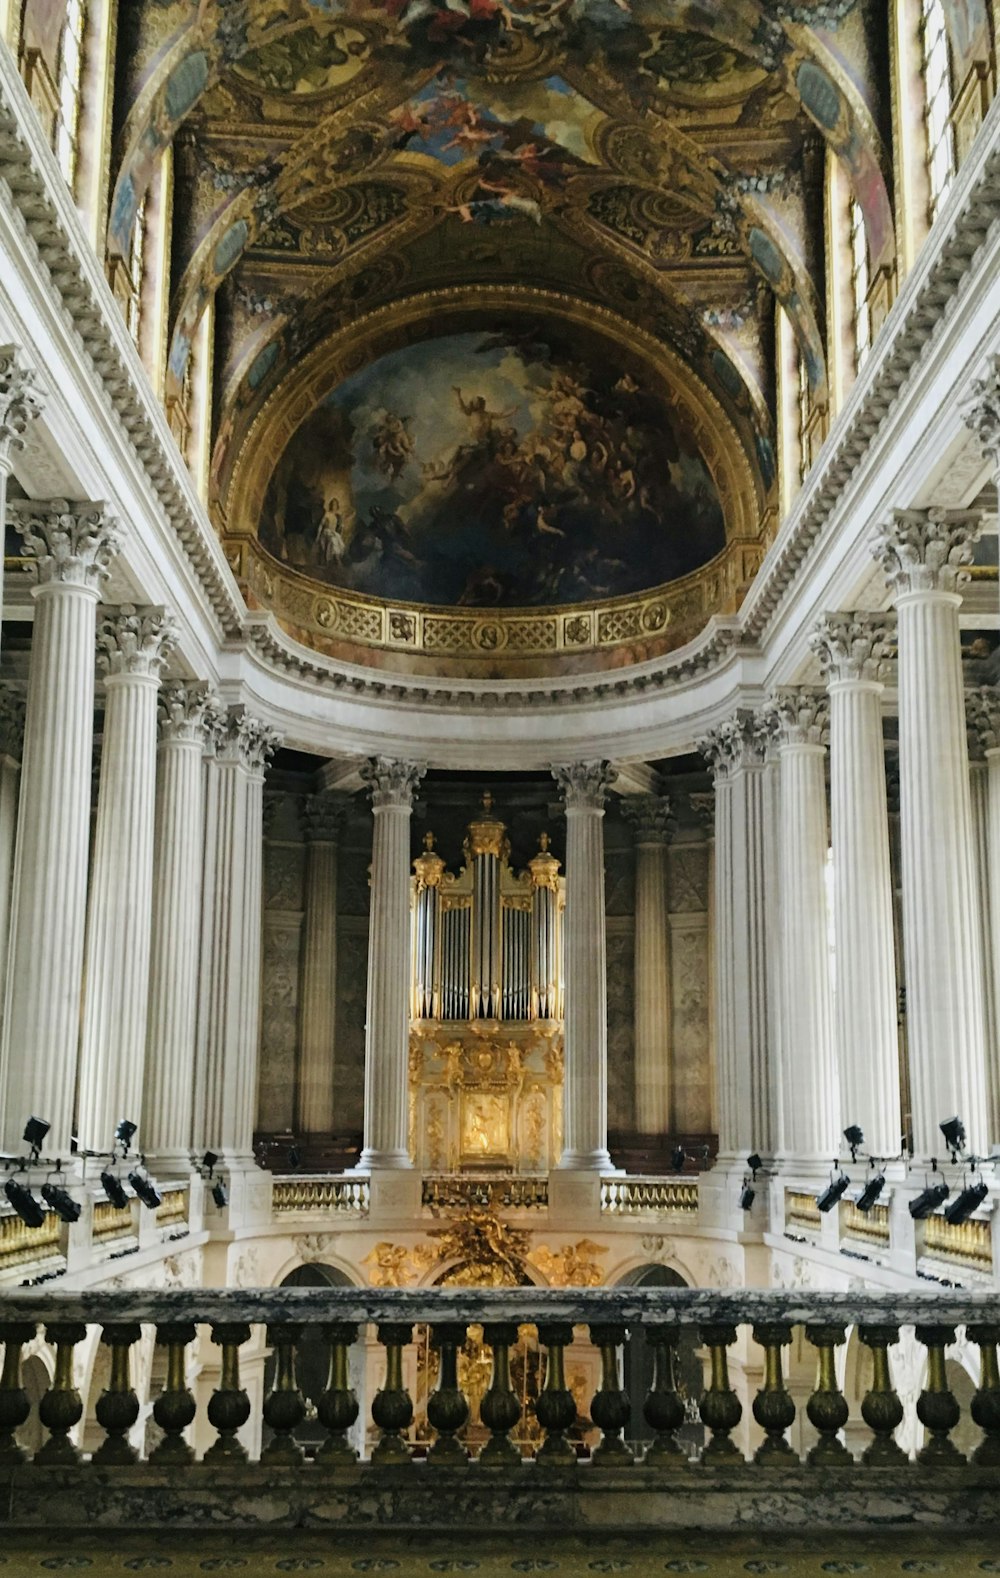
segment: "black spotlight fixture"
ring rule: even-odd
[[[50,1123],[31,1115],[27,1122],[23,1134],[23,1139],[29,1146],[31,1150],[31,1160],[36,1162],[40,1154],[41,1147],[50,1128]]]
[[[922,1220],[931,1215],[949,1196],[950,1190],[945,1181],[927,1186],[921,1193],[909,1202],[908,1207],[911,1217],[915,1220]]]
[[[686,1153],[683,1146],[677,1145],[672,1149],[670,1160],[671,1168],[672,1172],[677,1173],[683,1172],[686,1159]]]
[[[137,1171],[133,1171],[128,1174],[128,1180],[139,1199],[151,1210],[157,1210],[162,1203],[162,1198],[156,1189],[151,1179]]]
[[[885,1184],[885,1175],[881,1171],[872,1175],[867,1181],[859,1194],[855,1203],[859,1211],[866,1213],[871,1210],[881,1194]]]
[[[128,1197],[120,1180],[116,1175],[106,1170],[101,1173],[100,1180],[108,1201],[117,1209],[124,1209],[128,1204]]]
[[[213,1199],[216,1205],[220,1210],[226,1207],[228,1203],[228,1194],[223,1180],[220,1177],[214,1184],[211,1191]]]
[[[940,1123],[939,1128],[951,1153],[952,1161],[957,1161],[966,1144],[966,1133],[963,1122],[956,1116]]]
[[[5,1193],[18,1217],[30,1228],[39,1228],[45,1223],[45,1212],[38,1200],[31,1194],[30,1190],[15,1179],[11,1178],[5,1184]]]
[[[209,1150],[204,1153],[202,1160],[202,1166],[207,1169],[209,1178],[211,1178],[215,1167],[219,1159],[218,1155]]]
[[[833,1178],[827,1187],[816,1199],[816,1204],[821,1212],[829,1212],[840,1200],[849,1186],[850,1181],[847,1173],[841,1172]]]
[[[964,1187],[953,1202],[945,1210],[943,1214],[946,1220],[953,1225],[962,1225],[988,1196],[988,1187],[984,1179],[980,1179]]]
[[[755,1198],[755,1191],[750,1180],[745,1177],[742,1187],[739,1201],[741,1209],[745,1212],[751,1210],[753,1206]]]
[[[65,1223],[72,1224],[79,1220],[81,1213],[81,1205],[71,1197],[64,1187],[46,1181],[41,1187],[41,1195],[55,1214]]]
[[[852,1124],[843,1131],[843,1137],[847,1142],[850,1149],[852,1162],[857,1161],[857,1152],[864,1143],[864,1133],[858,1124]]]
[[[123,1156],[127,1156],[133,1138],[137,1131],[138,1125],[133,1121],[123,1118],[117,1124],[114,1133],[114,1141],[122,1147]]]
[[[757,1172],[761,1170],[762,1166],[762,1160],[759,1154],[753,1153],[747,1157],[747,1165],[755,1180]]]

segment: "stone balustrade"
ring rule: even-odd
[[[601,1186],[601,1212],[614,1216],[632,1216],[682,1213],[697,1215],[699,1206],[698,1185],[697,1180],[657,1177],[604,1177]]]
[[[512,1211],[545,1209],[548,1205],[548,1178],[544,1176],[513,1176],[501,1178],[479,1177],[472,1173],[424,1177],[422,1184],[422,1205],[434,1211],[473,1208]]]
[[[276,1216],[297,1212],[318,1212],[359,1216],[366,1215],[369,1207],[370,1191],[368,1179],[344,1176],[307,1175],[292,1174],[287,1176],[275,1175],[272,1189],[272,1209]]]

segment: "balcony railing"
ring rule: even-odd
[[[476,1208],[491,1210],[544,1210],[548,1204],[548,1176],[511,1176],[495,1178],[453,1174],[424,1177],[422,1184],[422,1204],[434,1211]]]
[[[370,1188],[368,1179],[343,1176],[307,1175],[274,1176],[271,1208],[276,1215],[294,1212],[316,1212],[357,1215],[366,1215],[369,1208]]]
[[[606,1178],[601,1183],[601,1208],[603,1213],[621,1216],[635,1216],[653,1213],[671,1213],[698,1214],[698,1184],[696,1179],[641,1177]]]

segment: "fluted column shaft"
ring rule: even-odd
[[[986,1048],[986,1075],[988,1106],[987,1139],[994,1144],[1000,1137],[1000,687],[983,687],[967,694],[966,703],[970,752],[970,782],[973,829],[974,860],[978,878],[983,961],[984,1017]]]
[[[10,909],[17,822],[18,801],[25,718],[25,695],[18,689],[8,685],[0,690],[0,1025],[2,1025],[2,1000],[5,988],[10,922]]]
[[[562,1168],[593,1171],[611,1167],[607,1143],[607,968],[603,824],[605,794],[614,775],[606,762],[553,767],[553,774],[564,796],[567,822],[565,923],[564,928],[565,990],[564,1124]]]
[[[337,952],[337,835],[343,812],[343,799],[328,793],[309,797],[304,810],[308,845],[299,1016],[299,1063],[297,1085],[297,1127],[304,1134],[331,1134],[335,1120],[335,1040]]]
[[[982,1152],[986,1142],[986,1090],[981,938],[973,850],[965,710],[960,651],[958,571],[969,560],[979,521],[945,511],[902,511],[881,531],[875,549],[897,598],[901,832],[908,1029],[915,1151],[925,1156],[941,1150],[940,1122],[955,1115],[963,1118],[971,1147]]]
[[[413,794],[425,769],[414,764],[374,758],[363,768],[363,777],[372,794],[373,836],[367,995],[364,1120],[364,1146],[358,1165],[364,1168],[409,1168],[412,1164],[408,1143],[409,1075],[410,925],[410,834]]]
[[[669,1134],[673,1119],[671,1096],[671,976],[668,877],[668,845],[674,826],[669,800],[652,794],[622,800],[622,811],[634,830],[635,866],[634,961],[634,1034],[636,1127],[641,1133]]]
[[[206,717],[215,717],[205,685],[172,684],[163,686],[159,701],[152,926],[142,1131],[144,1148],[160,1165],[182,1165],[189,1156],[193,1138],[192,1122],[203,855],[205,779],[204,757]]]

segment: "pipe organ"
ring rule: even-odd
[[[560,1150],[563,1006],[562,930],[565,884],[544,832],[537,851],[523,871],[513,869],[505,824],[494,815],[491,795],[483,795],[482,813],[468,824],[462,869],[451,873],[428,832],[412,880],[411,1098],[411,1147],[419,1165],[431,1173],[483,1168],[525,1172],[546,1171]]]

